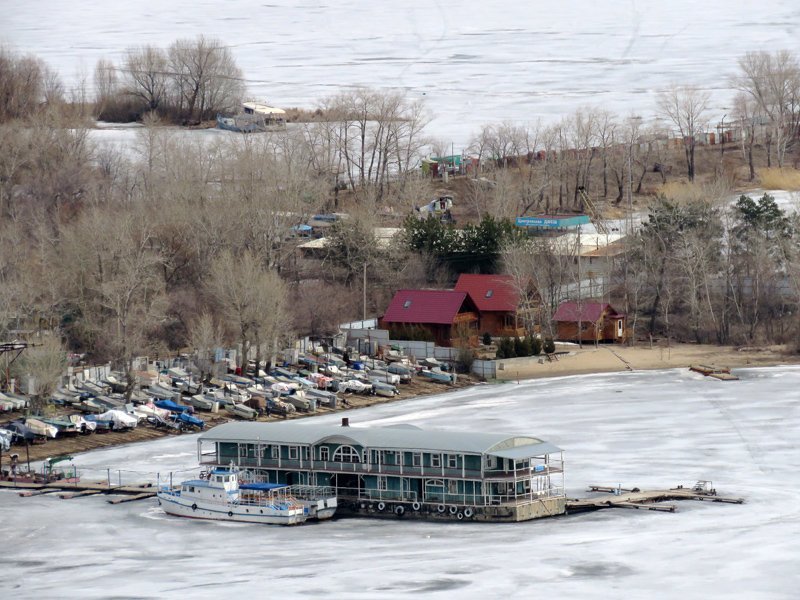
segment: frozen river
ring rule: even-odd
[[[730,112],[729,76],[736,71],[736,59],[749,50],[796,49],[800,25],[800,4],[795,0],[748,1],[696,0],[647,1],[545,0],[522,2],[515,0],[414,0],[372,3],[350,0],[316,2],[235,0],[220,2],[193,0],[120,2],[44,0],[29,2],[1,0],[0,40],[38,55],[60,72],[72,89],[82,80],[90,82],[96,60],[104,56],[118,62],[127,47],[140,44],[168,45],[177,38],[212,34],[231,46],[252,94],[281,106],[313,107],[320,98],[357,85],[405,90],[410,98],[424,100],[434,118],[428,133],[459,151],[483,123],[544,121],[551,122],[584,105],[601,106],[622,114],[652,114],[655,94],[673,82],[698,85],[713,92],[715,119]]]
[[[384,598],[612,597],[667,598],[796,598],[800,579],[800,441],[800,368],[739,369],[740,382],[719,382],[682,370],[585,376],[476,387],[448,394],[350,411],[353,426],[406,422],[429,428],[450,428],[534,434],[565,448],[568,495],[582,495],[587,483],[658,488],[710,479],[721,494],[746,496],[746,505],[679,502],[677,514],[616,510],[515,524],[440,523],[347,519],[293,528],[223,524],[166,517],[152,500],[112,506],[102,498],[90,497],[66,501],[51,497],[20,498],[11,493],[0,493],[0,541],[4,575],[0,580],[0,598],[142,598],[271,597]],[[144,474],[195,468],[196,437],[184,436],[81,455],[74,462],[85,469],[124,469]],[[337,421],[343,413],[320,418]]]

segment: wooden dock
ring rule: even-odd
[[[711,486],[711,482],[700,481],[689,489],[682,486],[665,490],[647,490],[643,491],[638,488],[627,488],[591,485],[588,489],[589,492],[609,494],[590,498],[574,499],[568,499],[566,505],[567,514],[597,510],[607,508],[616,508],[639,509],[666,512],[675,512],[676,508],[675,504],[661,504],[668,501],[692,500],[742,504],[745,499],[719,496]]]
[[[738,376],[734,375],[730,372],[730,368],[726,367],[719,367],[711,365],[689,365],[689,370],[700,373],[706,376],[725,381],[739,380]]]
[[[1,481],[0,489],[13,489],[20,490],[19,496],[28,497],[55,493],[62,499],[70,499],[101,494],[121,495],[125,497],[108,500],[111,504],[116,504],[154,497],[156,493],[155,489],[151,483],[132,485],[110,485],[106,482],[79,482],[73,483],[57,482],[44,483]]]

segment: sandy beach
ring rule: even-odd
[[[632,347],[617,345],[583,346],[558,344],[558,359],[550,361],[542,357],[517,358],[498,361],[497,380],[510,380],[565,376],[596,373],[679,368],[700,364],[734,369],[740,367],[774,366],[786,364],[800,364],[800,355],[789,353],[784,346],[744,347],[673,343],[669,346],[656,344],[652,346],[642,344]]]

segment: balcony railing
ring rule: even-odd
[[[485,470],[482,474],[480,470],[443,467],[392,465],[368,463],[355,463],[300,459],[282,459],[224,456],[218,461],[215,454],[201,455],[201,465],[227,465],[232,461],[240,467],[252,467],[272,469],[317,471],[333,473],[346,473],[441,478],[504,481],[543,476],[560,473],[564,470],[560,467],[551,465],[539,465],[515,470]]]

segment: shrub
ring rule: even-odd
[[[492,340],[491,336],[489,332],[485,332],[482,337],[482,341],[483,345],[491,345],[492,341]]]
[[[514,343],[510,338],[504,337],[501,342],[501,345],[503,349],[503,353],[505,358],[513,358],[517,356]]]
[[[471,372],[474,361],[474,356],[472,351],[469,347],[463,346],[458,349],[457,356],[457,367],[459,372],[466,373]]]
[[[547,338],[544,342],[543,347],[543,351],[547,354],[551,354],[555,352],[555,343],[553,339],[551,338]]]
[[[528,356],[527,349],[524,342],[517,336],[514,340],[514,351],[517,357],[521,357]]]
[[[529,337],[530,342],[531,346],[531,356],[535,356],[539,355],[542,351],[542,340],[538,337]]]

